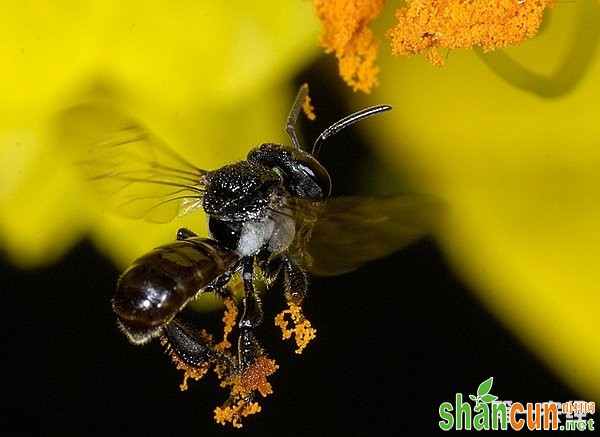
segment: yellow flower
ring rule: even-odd
[[[31,1],[4,2],[0,16],[0,49],[3,54],[0,87],[0,244],[14,263],[24,267],[53,262],[86,234],[122,267],[153,246],[172,240],[177,226],[188,226],[201,234],[204,220],[196,214],[172,226],[158,226],[105,214],[73,164],[76,154],[72,146],[63,142],[57,132],[61,111],[86,101],[101,91],[105,100],[137,118],[180,153],[201,167],[211,169],[244,157],[250,147],[266,140],[285,141],[283,124],[296,89],[286,89],[285,79],[319,51],[315,44],[318,27],[309,4],[298,2],[266,2],[244,9],[227,3],[195,2],[173,5],[155,1],[141,3],[132,1],[39,3]]]
[[[411,178],[416,190],[432,193],[449,204],[450,213],[439,239],[452,263],[486,305],[520,339],[588,400],[600,399],[600,185],[600,51],[600,9],[597,1],[584,1],[576,4],[558,3],[548,15],[546,26],[537,37],[518,46],[483,54],[481,50],[450,50],[444,69],[432,68],[419,57],[403,58],[380,54],[380,86],[368,97],[357,95],[356,107],[372,102],[388,102],[395,108],[387,117],[376,118],[364,127],[372,127],[382,155],[394,161],[398,169]],[[383,26],[374,33],[385,32]]]

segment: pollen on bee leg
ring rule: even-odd
[[[273,393],[271,384],[267,381],[267,377],[274,373],[279,368],[274,360],[269,358],[265,355],[259,355],[253,364],[230,377],[222,381],[221,386],[231,385],[231,396],[222,406],[215,409],[215,422],[225,425],[227,421],[237,428],[242,428],[241,418],[260,412],[261,408],[258,402],[251,401],[255,389],[264,397]]]
[[[264,398],[265,397],[273,392],[271,385],[267,380],[267,377],[274,373],[278,368],[278,366],[273,359],[269,359],[266,355],[260,355],[257,358],[255,363],[242,371],[240,378],[241,392],[258,390]]]
[[[235,406],[225,405],[222,407],[218,407],[214,410],[215,416],[215,421],[220,424],[224,425],[228,422],[230,422],[234,428],[242,428],[242,424],[241,419],[250,415],[255,414],[261,411],[261,408],[258,402],[247,402],[240,398]]]
[[[224,314],[222,320],[224,324],[224,331],[223,340],[216,345],[214,349],[222,351],[229,349],[232,345],[230,341],[229,343],[228,337],[236,323],[238,312],[237,306],[235,300],[232,298],[226,298],[224,302],[226,309]]]
[[[184,370],[184,377],[182,382],[180,386],[181,391],[184,391],[188,389],[188,385],[187,384],[188,378],[192,378],[198,380],[204,376],[208,371],[210,366],[207,364],[206,366],[198,367],[193,368],[181,363],[177,363],[176,368],[179,370]]]
[[[208,362],[204,363],[199,366],[194,366],[188,363],[176,352],[168,341],[166,337],[161,337],[161,344],[167,348],[167,351],[171,358],[172,362],[176,364],[176,370],[184,370],[183,380],[180,386],[180,391],[185,391],[189,388],[187,382],[190,377],[198,381],[206,374],[210,368],[210,363]],[[202,330],[200,334],[205,340],[210,341],[211,335],[204,330]]]
[[[316,337],[316,329],[312,327],[311,322],[302,315],[302,308],[298,305],[289,302],[289,309],[283,311],[275,317],[275,325],[281,327],[283,339],[289,339],[293,335],[298,348],[295,352],[298,354],[302,353],[302,352],[309,342]],[[294,327],[292,328],[288,328],[288,320],[284,317],[289,314]]]

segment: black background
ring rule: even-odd
[[[494,376],[492,392],[501,399],[527,402],[580,399],[483,309],[464,284],[453,273],[433,239],[426,239],[388,258],[370,263],[350,274],[331,278],[313,278],[304,312],[319,332],[302,355],[295,355],[293,344],[279,340],[278,329],[270,324],[271,316],[283,308],[283,299],[277,287],[263,298],[269,315],[261,333],[264,345],[281,368],[270,378],[275,393],[262,400],[262,413],[246,418],[242,430],[235,430],[215,424],[212,410],[228,397],[212,372],[200,381],[190,381],[188,392],[180,392],[181,371],[177,371],[157,341],[145,347],[133,347],[117,329],[109,302],[119,272],[86,242],[79,244],[63,261],[47,269],[20,271],[3,262],[0,267],[4,377],[2,381],[2,428],[17,430],[16,434],[80,435],[84,434],[267,435],[314,435],[427,433],[438,430],[438,410],[440,403],[453,400],[455,393],[472,394],[483,380]],[[347,129],[325,146],[322,157],[332,174],[337,194],[361,191],[369,174],[389,172],[375,159],[354,129]],[[337,91],[342,89],[329,61],[320,61],[302,79],[310,82],[315,104],[327,102],[328,108],[317,107],[319,118],[302,136],[312,139],[329,124],[349,112]],[[333,77],[335,84],[324,83],[322,77]]]

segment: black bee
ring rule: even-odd
[[[300,89],[287,120],[286,131],[294,146],[265,143],[251,150],[245,159],[213,171],[199,169],[182,158],[135,123],[117,121],[103,140],[92,140],[94,157],[82,161],[93,180],[105,188],[116,209],[124,214],[163,222],[202,208],[207,216],[210,238],[199,237],[185,228],[178,230],[176,241],[158,247],[136,260],[120,277],[112,304],[120,328],[133,344],[143,344],[158,336],[167,345],[177,366],[185,371],[184,389],[188,377],[199,378],[211,367],[231,390],[229,401],[216,411],[217,422],[231,421],[237,427],[242,417],[259,410],[254,398],[257,391],[266,396],[272,390],[266,379],[277,367],[256,339],[255,330],[264,321],[261,303],[254,281],[259,277],[270,283],[281,275],[288,308],[276,319],[286,337],[294,335],[300,352],[316,332],[302,313],[302,304],[308,289],[308,274],[335,275],[352,270],[364,262],[384,256],[399,249],[425,234],[429,224],[427,220],[430,201],[418,196],[359,197],[331,197],[331,177],[317,158],[322,142],[353,123],[391,109],[390,105],[378,105],[357,112],[333,124],[317,138],[310,153],[301,148],[295,130],[296,121],[308,99],[308,87],[305,83]],[[186,326],[177,315],[188,302],[203,293],[217,293],[227,301],[229,314],[235,318],[237,283],[243,291],[241,302],[242,314],[234,328],[232,319],[227,323],[224,341],[216,342],[210,333]],[[86,124],[107,123],[96,107],[78,107],[67,113],[68,127],[78,118]],[[233,328],[238,330],[237,353],[232,353],[226,336]],[[283,316],[289,316],[295,328],[289,328]]]

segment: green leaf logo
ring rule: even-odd
[[[493,383],[493,377],[491,377],[486,380],[482,382],[479,386],[477,390],[477,396],[469,395],[469,398],[475,402],[477,407],[480,403],[486,403],[484,404],[491,403],[499,397],[489,394]]]

